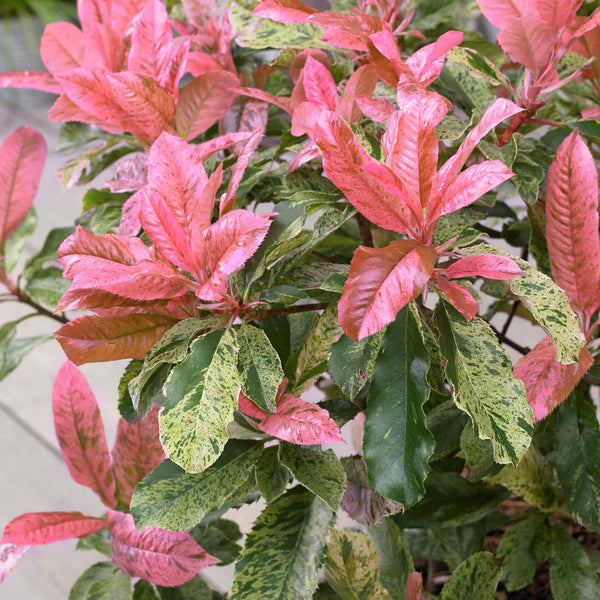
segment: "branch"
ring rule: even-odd
[[[34,301],[23,293],[19,288],[7,275],[1,268],[0,271],[0,281],[8,290],[11,297],[16,301],[27,305],[34,309],[38,314],[52,319],[62,324],[68,323],[70,321],[62,314],[55,314]]]
[[[363,245],[369,247],[373,247],[373,240],[370,222],[361,214],[357,212],[356,217],[363,243]]]
[[[489,324],[491,329],[492,329],[498,338],[499,343],[503,343],[517,351],[523,355],[527,355],[529,350],[525,347],[520,345],[513,341],[508,338],[504,338],[501,340],[502,336],[501,332],[498,331],[493,325]]]

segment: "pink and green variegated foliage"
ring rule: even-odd
[[[135,486],[165,458],[159,439],[157,406],[142,419],[132,425],[121,419],[118,424],[117,435],[111,458],[97,401],[85,377],[70,361],[66,361],[57,375],[53,390],[53,410],[56,436],[65,462],[74,481],[91,488],[107,507],[116,508],[118,499],[124,507],[128,506]],[[23,514],[6,525],[0,543],[0,583],[4,580],[29,547],[76,538],[83,538],[107,528],[111,539],[111,559],[126,574],[132,577],[141,577],[157,585],[174,586],[187,582],[202,569],[219,561],[204,551],[187,532],[176,533],[156,528],[137,531],[130,515],[116,510],[109,510],[106,518],[97,518],[77,512],[40,512]]]
[[[444,263],[436,269],[438,258],[445,255],[445,248],[433,245],[438,218],[475,203],[480,197],[514,175],[500,160],[484,161],[461,171],[479,141],[498,124],[522,110],[507,100],[498,100],[488,109],[451,158],[438,169],[438,140],[434,129],[448,110],[446,99],[422,89],[403,96],[403,108],[392,114],[382,140],[385,164],[369,156],[345,121],[331,111],[323,113],[315,131],[315,139],[323,154],[323,167],[329,178],[343,191],[346,198],[369,220],[382,228],[408,235],[409,239],[393,242],[386,248],[359,248],[353,258],[339,307],[340,323],[348,335],[359,340],[376,332],[393,320],[400,309],[420,295],[426,288],[430,280],[441,281],[439,288],[455,307],[470,320],[477,311],[476,303],[468,291],[447,279],[480,276],[493,279],[508,279],[522,274],[520,269],[509,257],[489,256],[462,258],[456,263]]]
[[[555,281],[565,292],[573,309],[579,317],[581,330],[589,343],[599,323],[593,320],[593,316],[600,306],[600,245],[598,207],[598,174],[593,156],[578,132],[574,131],[563,141],[549,170],[546,191],[546,227],[551,268]],[[566,399],[595,361],[586,347],[582,349],[577,363],[563,364],[555,360],[555,349],[550,339],[546,337],[529,353],[518,361],[513,372],[526,384],[528,399],[537,421],[544,418]]]
[[[213,0],[78,0],[78,23],[47,24],[39,50],[46,70],[0,73],[0,87],[30,87],[59,96],[48,115],[60,128],[60,150],[71,154],[58,176],[63,186],[107,182],[87,190],[75,225],[51,230],[36,253],[34,202],[47,152],[43,137],[25,124],[0,144],[0,303],[24,309],[0,328],[0,381],[9,375],[29,351],[52,336],[19,337],[22,320],[31,328],[39,316],[59,323],[53,337],[67,358],[43,400],[51,407],[58,446],[72,479],[98,496],[98,514],[81,514],[70,506],[23,514],[8,523],[0,540],[0,584],[32,546],[78,538],[77,549],[99,551],[107,558],[83,573],[70,594],[76,600],[161,600],[226,597],[210,589],[204,568],[234,563],[230,600],[342,599],[417,600],[437,594],[443,600],[512,597],[544,572],[555,600],[600,598],[600,580],[594,562],[570,532],[592,541],[600,529],[600,428],[593,399],[600,380],[600,232],[597,165],[600,161],[600,9],[583,0],[327,0],[316,7],[297,0],[220,3]],[[78,365],[123,360],[115,440],[107,436],[97,399]],[[341,510],[356,523],[351,533],[333,529]],[[240,530],[237,519],[261,512]]]
[[[216,222],[211,222],[222,174],[220,165],[209,178],[195,149],[180,138],[164,132],[148,152],[148,183],[128,200],[126,228],[131,232],[142,225],[153,245],[147,246],[136,236],[116,234],[94,235],[80,227],[63,242],[58,252],[64,275],[73,282],[59,302],[58,310],[90,309],[98,315],[80,317],[61,328],[56,335],[67,355],[77,364],[127,358],[142,358],[167,329],[180,319],[198,315],[201,309],[223,312],[236,312],[240,307],[228,288],[227,278],[238,269],[255,253],[269,229],[269,219],[246,210],[231,209],[248,160],[247,153],[242,152],[230,183],[220,202],[220,215]],[[257,146],[261,133],[258,129],[247,142],[250,152]]]
[[[178,134],[187,139],[192,139],[207,129],[227,112],[235,97],[233,90],[238,81],[237,74],[216,62],[203,69],[198,67],[197,52],[191,52],[189,40],[174,37],[166,8],[160,0],[82,0],[77,4],[81,29],[68,22],[52,23],[46,27],[40,46],[40,56],[49,74],[27,71],[21,73],[11,72],[0,75],[0,87],[26,87],[61,94],[48,114],[54,122],[77,121],[96,125],[111,133],[129,132],[145,144],[150,144],[164,131]],[[193,73],[194,78],[179,90],[180,80],[185,73]]]

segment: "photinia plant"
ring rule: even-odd
[[[39,47],[45,70],[1,73],[0,87],[27,87],[59,95],[48,116],[60,126],[61,150],[70,155],[58,174],[63,186],[87,185],[77,223],[50,231],[39,251],[27,254],[25,243],[36,227],[34,200],[48,151],[42,135],[24,124],[0,144],[0,302],[25,304],[30,312],[0,326],[0,378],[7,377],[46,336],[20,337],[20,321],[38,316],[56,321],[56,347],[67,356],[47,397],[62,455],[73,481],[92,489],[104,506],[94,516],[57,510],[19,515],[6,525],[0,544],[0,583],[33,546],[77,537],[77,548],[102,555],[72,586],[70,600],[291,599],[451,600],[535,597],[600,598],[596,532],[600,531],[600,430],[596,403],[599,384],[600,258],[598,187],[600,78],[597,67],[600,14],[595,2],[414,0],[309,5],[299,0],[235,1],[226,7],[194,0],[78,0],[79,24],[48,24]],[[111,451],[93,392],[78,365],[127,359],[115,391],[119,422]]]

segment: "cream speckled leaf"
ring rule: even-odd
[[[257,484],[259,491],[267,503],[271,503],[283,494],[291,479],[291,474],[289,470],[279,459],[279,446],[270,446],[264,450],[262,455],[255,465],[255,475]]]
[[[262,443],[245,440],[230,440],[216,462],[199,474],[189,474],[171,461],[165,461],[158,466],[137,485],[131,503],[131,511],[137,527],[142,528],[154,526],[175,531],[180,531],[194,526],[207,514],[220,508],[243,484],[262,452]]]
[[[248,324],[244,324],[236,331],[236,338],[239,346],[238,363],[238,370],[241,378],[242,392],[263,410],[270,412],[276,412],[276,399],[278,388],[282,381],[284,376],[280,358],[263,330]]]
[[[311,600],[318,581],[317,574],[323,561],[327,536],[333,513],[325,503],[301,486],[296,486],[267,507],[257,520],[248,536],[241,558],[236,564],[234,583],[230,600]]]
[[[236,410],[240,384],[237,369],[237,348],[234,335],[231,331],[212,333],[194,342],[189,355],[181,364],[174,368],[165,386],[165,393],[169,403],[163,407],[159,418],[161,442],[168,457],[190,473],[199,473],[215,462],[221,453],[228,438],[226,428]],[[217,337],[221,336],[212,355],[211,350]]]
[[[382,585],[380,578],[380,568],[378,552],[375,543],[362,532],[337,530],[332,528],[330,532],[330,540],[328,544],[325,565],[326,578],[330,585],[343,600],[391,600],[391,596]]]
[[[457,567],[443,589],[439,600],[494,600],[496,588],[501,574],[501,568],[494,564],[493,555],[488,552],[480,552],[471,556]]]
[[[551,338],[556,349],[556,360],[564,364],[577,361],[585,341],[580,331],[578,318],[572,309],[564,292],[547,276],[537,270],[525,261],[491,246],[483,244],[461,249],[461,254],[465,256],[483,254],[491,254],[511,257],[526,274],[506,281],[512,292],[532,314],[535,319]]]
[[[333,510],[337,510],[339,506],[346,487],[346,471],[332,449],[326,451],[282,442],[279,448],[279,457],[282,463],[289,469],[296,480],[328,504]]]
[[[471,417],[476,435],[482,439],[492,439],[495,461],[502,464],[511,462],[516,465],[529,446],[533,429],[531,409],[528,405],[524,385],[513,375],[511,361],[499,344],[495,335],[487,323],[478,317],[467,323],[463,316],[451,306],[441,300],[436,309],[434,319],[440,334],[440,345],[443,356],[447,359],[446,374],[453,388],[455,401],[458,407]]]
[[[299,394],[310,389],[317,377],[327,369],[327,362],[331,346],[338,339],[342,332],[338,319],[337,308],[335,304],[331,304],[322,314],[308,336],[299,354],[298,361],[296,380],[292,388],[292,393]]]

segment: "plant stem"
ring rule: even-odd
[[[513,303],[507,319],[499,335],[499,342],[502,343],[506,338],[507,333],[513,319],[517,311],[520,304],[520,300],[515,300]]]
[[[373,247],[373,240],[370,222],[361,214],[357,212],[356,217],[359,229],[364,246]]]
[[[29,306],[35,310],[37,314],[50,318],[62,324],[68,323],[70,321],[62,314],[55,314],[37,303],[23,293],[19,288],[7,275],[4,271],[0,269],[0,282],[8,289],[10,294],[14,299],[15,301],[23,303]]]

